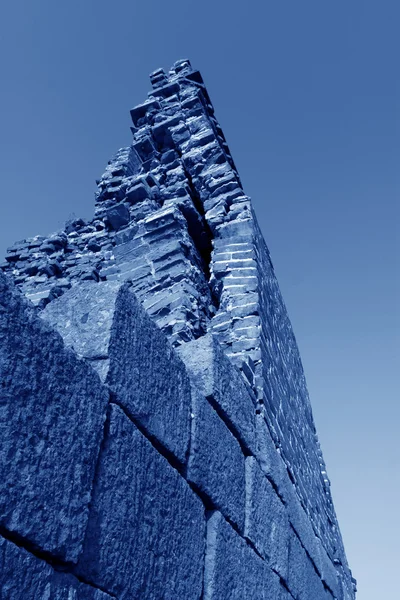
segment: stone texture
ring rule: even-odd
[[[281,600],[281,585],[278,577],[268,566],[229,525],[218,512],[214,512],[207,522],[207,540],[204,582],[204,600]]]
[[[0,525],[40,549],[66,561],[76,561],[80,551],[87,522],[92,483],[103,430],[108,394],[91,368],[64,347],[61,337],[40,319],[26,301],[0,272],[0,379],[2,383],[0,391],[0,429],[1,433],[0,468]]]
[[[111,226],[114,230],[118,230],[129,223],[130,218],[130,214],[128,208],[122,203],[112,207],[111,209],[107,211],[107,219]]]
[[[279,452],[276,447],[264,418],[262,414],[256,415],[256,450],[254,455],[257,459],[259,465],[263,472],[273,484],[278,493],[281,498],[286,500],[286,495],[288,483],[288,475],[286,466]]]
[[[103,282],[85,281],[73,287],[52,302],[41,312],[40,316],[60,333],[66,346],[73,348],[78,356],[90,362],[91,366],[96,369],[103,381],[105,381],[109,368],[109,347],[111,330],[115,314],[115,303],[121,284],[117,282]]]
[[[0,536],[0,596],[2,600],[107,600],[113,597],[95,588],[80,582],[76,578],[69,574],[55,571],[50,565],[6,539]]]
[[[250,202],[243,186],[200,73],[186,59],[176,62],[168,74],[159,69],[150,76],[153,88],[147,100],[131,110],[133,139],[130,147],[122,148],[112,157],[98,183],[93,220],[74,219],[67,223],[64,231],[45,237],[39,236],[13,244],[0,268],[13,275],[15,282],[40,311],[54,304],[77,285],[130,281],[132,290],[173,347],[186,346],[181,354],[198,385],[239,442],[245,455],[253,455],[287,507],[289,520],[322,580],[331,589],[343,590],[347,598],[354,598],[355,586],[347,562],[331,496],[330,484],[315,428],[306,383],[297,345],[268,251]],[[133,390],[136,381],[128,367],[122,364],[128,355],[124,336],[116,356],[120,399],[115,398],[152,440],[184,472],[189,427],[185,403],[183,416],[176,408],[174,395],[156,377],[157,397],[141,382],[144,395],[136,405]],[[110,373],[110,355],[86,356],[105,381]],[[101,314],[98,323],[111,334],[110,315]],[[97,334],[85,339],[86,349],[98,343]],[[173,374],[180,373],[173,355],[166,354],[174,365]],[[145,371],[153,359],[144,356]],[[130,387],[124,386],[120,377],[126,378]],[[168,408],[172,407],[172,418],[168,422]],[[174,438],[174,429],[183,433]],[[220,345],[209,339],[215,335]]]
[[[203,506],[183,479],[153,447],[149,442],[135,427],[119,407],[112,405],[105,440],[100,458],[83,552],[80,558],[77,571],[85,579],[116,595],[122,600],[126,598],[145,598],[149,600],[173,600],[177,598],[199,600],[202,588],[202,561],[204,550],[205,519]]]
[[[259,553],[282,578],[286,580],[288,575],[289,522],[284,505],[252,456],[246,459],[246,508],[245,537],[252,542]]]
[[[190,453],[187,471],[187,478],[201,494],[205,494],[212,507],[218,509],[227,519],[231,521],[243,532],[245,511],[245,462],[239,444],[208,402],[194,387],[192,393],[192,419]]]
[[[62,296],[47,306],[41,315],[57,329],[67,344],[95,367],[114,394],[115,399],[150,437],[156,439],[181,464],[185,463],[188,451],[190,428],[190,383],[183,364],[159,329],[151,320],[132,292],[128,283],[122,286],[120,282],[84,282],[68,291]]]
[[[210,334],[195,341],[187,343],[178,349],[180,355],[199,390],[205,395],[232,429],[238,439],[248,451],[255,450],[255,421],[256,411],[251,395],[239,373],[232,365],[222,351],[217,340]]]
[[[125,409],[146,431],[151,437],[156,439],[182,464],[186,462],[190,431],[190,382],[183,364],[166,338],[151,321],[140,304],[126,286],[120,292],[116,301],[116,317],[113,323],[110,341],[110,368],[107,381],[117,400]]]
[[[292,530],[289,537],[289,566],[288,587],[291,593],[296,600],[326,600],[327,594],[325,589],[311,561],[307,555],[299,540]]]

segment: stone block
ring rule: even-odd
[[[259,553],[282,578],[286,580],[288,572],[289,523],[285,508],[281,500],[253,457],[247,457],[246,462],[246,504],[245,537],[250,540]]]
[[[298,600],[326,600],[326,591],[321,580],[310,559],[293,530],[290,530],[289,539],[289,569],[287,583],[289,589],[292,595]]]
[[[126,198],[130,203],[135,204],[142,201],[147,199],[150,195],[150,191],[148,186],[143,183],[138,183],[140,184],[135,185],[127,190]]]
[[[340,586],[337,571],[333,563],[330,559],[320,539],[316,537],[316,545],[318,556],[315,562],[318,570],[321,576],[321,578],[332,591],[333,595],[337,598],[340,598]]]
[[[107,211],[107,219],[112,228],[117,231],[129,223],[130,217],[129,211],[125,204],[121,203],[114,206]]]
[[[285,494],[288,484],[292,485],[288,478],[286,467],[279,452],[276,447],[264,418],[261,414],[256,416],[256,450],[254,454],[263,472],[273,483],[281,498],[286,499]]]
[[[211,501],[213,508],[217,508],[226,518],[234,523],[243,533],[245,508],[245,461],[239,444],[227,427],[206,399],[193,386],[192,393],[192,417],[190,451],[187,472],[187,480]]]
[[[37,316],[33,308],[0,272],[0,379],[2,383],[0,391],[0,424],[1,438],[0,461],[0,526],[17,537],[27,540],[31,545],[64,561],[76,561],[80,551],[87,522],[92,483],[102,435],[108,394],[94,371],[71,351],[65,348],[61,337]]]
[[[178,155],[175,150],[168,150],[162,155],[161,160],[161,164],[169,165],[175,161],[178,157]]]
[[[182,464],[186,461],[190,431],[190,382],[183,363],[179,358],[165,336],[151,320],[143,308],[126,286],[120,292],[116,301],[116,311],[110,338],[110,368],[107,381],[115,396],[128,412],[146,431],[150,437],[155,438]]]
[[[295,487],[287,476],[283,497],[286,504],[290,522],[293,528],[301,542],[301,544],[306,550],[322,578],[330,588],[334,592],[339,596],[339,590],[337,580],[336,570],[334,566],[331,562],[320,540],[316,536],[311,523],[310,519],[301,504]]]
[[[72,346],[78,355],[88,360],[98,371],[114,395],[115,399],[138,425],[145,430],[148,436],[158,441],[169,455],[173,455],[180,464],[185,464],[189,444],[190,426],[190,382],[183,363],[176,354],[165,336],[152,321],[131,290],[130,285],[107,281],[98,283],[86,282],[74,287],[59,298],[50,303],[42,313],[43,317],[56,327],[68,346]]]
[[[89,585],[82,583],[72,575],[67,573],[56,572],[49,564],[33,555],[25,549],[19,547],[10,541],[0,536],[0,597],[4,600],[102,600],[112,599],[109,595]]]
[[[217,340],[214,336],[208,334],[202,337],[181,346],[178,351],[199,391],[207,398],[228,425],[242,445],[250,453],[254,453],[256,449],[255,442],[255,403],[240,372],[236,369],[225,355]]]
[[[204,600],[280,600],[282,590],[279,578],[245,541],[232,528],[224,519],[219,512],[214,512],[209,519],[207,525],[207,535],[204,580]]]
[[[179,84],[178,82],[174,82],[172,83],[168,83],[168,84],[157,88],[149,93],[150,98],[151,97],[161,97],[166,98],[171,96],[179,92],[180,88]]]
[[[41,313],[41,317],[57,330],[61,335],[66,345],[74,349],[78,356],[87,360],[96,370],[106,362],[109,366],[109,348],[110,334],[114,318],[116,298],[121,287],[119,282],[93,282],[87,281],[74,286],[63,295],[49,304]]]
[[[179,598],[190,600],[197,600],[201,597],[204,545],[205,521],[203,505],[184,480],[153,447],[128,418],[118,406],[111,405],[104,443],[100,457],[84,548],[79,560],[77,571],[84,580],[89,581],[117,596],[120,600],[136,598],[175,600]]]
[[[139,119],[143,118],[148,112],[154,111],[160,108],[159,102],[153,99],[151,99],[142,104],[137,106],[133,108],[130,112],[133,124],[137,127]]]

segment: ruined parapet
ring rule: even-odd
[[[94,367],[114,398],[121,396],[125,399],[116,403],[189,483],[209,509],[217,509],[263,561],[267,561],[294,598],[326,598],[353,598],[352,584],[330,492],[330,486],[316,433],[298,349],[269,255],[249,199],[245,193],[203,81],[187,60],[177,62],[168,74],[159,69],[150,76],[153,88],[146,102],[131,109],[133,144],[116,152],[98,183],[93,221],[76,219],[68,223],[64,231],[45,238],[36,237],[13,245],[2,265],[28,299],[36,305],[38,314],[60,332],[66,345]],[[167,364],[157,393],[146,388],[139,407],[131,391],[152,380],[152,368],[147,365],[145,343],[153,343],[144,330],[132,326],[141,320],[139,307],[122,310],[120,288],[126,282],[124,299],[134,294],[166,337],[156,348],[160,362],[176,347],[192,381],[192,392],[185,389],[186,374],[177,386],[183,395],[177,398],[164,382],[169,377]],[[304,555],[319,578],[320,595],[290,583],[290,564],[297,560],[304,566]],[[209,520],[207,543],[224,546],[231,535],[217,517]],[[231,451],[225,460],[213,458],[206,431],[213,431]],[[271,514],[280,525],[282,549],[262,538],[272,535],[262,513]],[[231,474],[223,496],[214,486],[223,471]],[[232,541],[229,551],[239,562],[249,551]],[[205,473],[203,461],[189,454],[203,449],[214,471]],[[111,331],[121,313],[130,325],[120,325],[119,338],[112,339]],[[181,410],[190,394],[192,425]],[[215,415],[224,422],[234,441],[221,430]],[[126,348],[137,348],[134,361]],[[219,570],[222,554],[213,556]],[[223,598],[221,591],[204,598]],[[225,586],[223,577],[215,590]]]

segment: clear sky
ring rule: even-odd
[[[332,483],[333,495],[350,564],[359,583],[359,600],[392,600],[397,599],[400,538],[399,513],[400,479],[399,340],[399,174],[400,142],[399,113],[399,38],[400,6],[398,0],[302,0],[211,0],[142,0],[68,0],[11,0],[0,7],[0,175],[1,179],[0,254],[15,240],[60,229],[69,215],[91,217],[95,184],[111,154],[130,142],[129,109],[144,99],[149,88],[148,73],[186,56],[201,70],[248,195],[252,197],[272,257],[299,344],[309,386],[316,423]]]

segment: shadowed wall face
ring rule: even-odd
[[[329,489],[329,482],[316,433],[299,353],[267,249],[248,198],[243,191],[239,177],[200,74],[185,60],[177,62],[167,76],[161,69],[151,74],[153,88],[147,101],[131,110],[133,145],[118,151],[99,180],[94,219],[88,223],[78,219],[69,223],[64,231],[45,239],[37,237],[11,247],[2,268],[11,275],[23,293],[37,306],[38,313],[60,332],[66,344],[96,369],[122,416],[129,419],[200,497],[206,509],[216,510],[279,576],[296,597],[319,597],[353,598],[353,588]],[[90,567],[97,585],[102,586],[98,562],[111,565],[113,553],[103,554],[102,529],[107,530],[107,517],[93,517],[92,541],[100,538],[97,556],[82,558],[77,573]],[[226,527],[216,517],[207,524],[206,564],[221,568]],[[103,574],[107,592],[138,593],[124,581],[120,585]],[[143,310],[133,297],[134,293],[157,325],[141,327]],[[107,431],[125,431],[114,409]],[[99,491],[99,513],[109,514],[110,500]],[[276,553],[275,542],[264,543],[259,532],[265,530],[267,539],[279,539],[284,547]],[[274,528],[263,522],[261,506],[272,515]],[[302,566],[303,583],[293,574],[296,561]],[[167,383],[170,365],[175,365],[170,387]],[[177,348],[190,376],[171,348]],[[233,488],[232,479],[221,476],[235,472]],[[237,595],[243,583],[233,584]],[[209,435],[220,442],[210,445]]]

